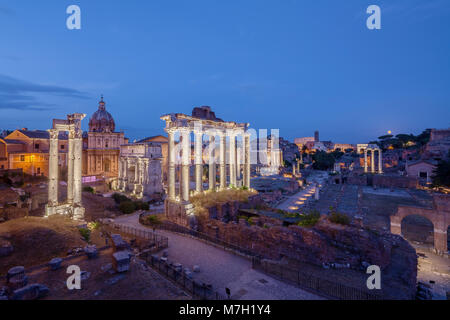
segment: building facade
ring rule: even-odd
[[[26,174],[37,176],[48,176],[49,165],[48,167],[50,143],[50,136],[49,131],[20,129],[14,131],[3,139],[0,139],[0,169],[21,169]],[[65,133],[59,133],[58,148],[59,152],[58,161],[58,165],[60,169],[60,174],[64,176],[64,171],[67,167],[68,135]]]
[[[124,192],[141,199],[146,196],[150,196],[157,194],[161,195],[163,193],[162,174],[162,148],[160,143],[154,142],[146,142],[142,143],[127,144],[120,147],[119,170],[117,182],[114,185],[114,189]]]
[[[102,97],[97,110],[91,117],[89,123],[89,131],[84,137],[83,168],[83,176],[87,177],[108,178],[114,178],[118,176],[119,166],[120,146],[128,142],[125,138],[123,132],[116,132],[114,120],[110,113],[106,111],[106,104]]]

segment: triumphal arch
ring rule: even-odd
[[[162,116],[161,120],[166,122],[165,130],[168,134],[169,141],[168,152],[169,159],[168,182],[167,190],[168,196],[165,202],[165,212],[167,217],[179,224],[192,226],[194,218],[194,209],[189,200],[190,194],[211,191],[218,191],[233,187],[239,187],[250,188],[250,135],[248,131],[249,123],[226,122],[215,117],[209,107],[195,108],[192,116],[181,114],[171,114]],[[208,171],[207,188],[204,186],[204,163]],[[192,165],[194,166],[193,183],[196,186],[191,188],[190,170]],[[242,140],[242,148],[238,148],[238,139]],[[193,149],[191,142],[191,134],[194,138]],[[207,116],[194,116],[197,114],[204,114]],[[175,141],[177,135],[180,141]]]
[[[48,131],[50,135],[49,162],[48,199],[45,212],[47,217],[53,215],[58,214],[69,215],[75,220],[84,220],[85,209],[82,205],[82,135],[81,122],[87,115],[76,113],[67,116],[67,120],[53,119],[53,128]],[[58,138],[60,132],[68,132],[69,136],[67,184],[67,199],[63,202],[59,202],[58,196],[59,180],[59,161]]]

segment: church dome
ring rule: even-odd
[[[115,128],[115,123],[113,118],[110,113],[106,111],[105,103],[102,96],[99,104],[98,109],[91,117],[89,123],[89,132],[114,132]]]

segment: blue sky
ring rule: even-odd
[[[369,141],[391,130],[395,133],[419,133],[426,128],[450,128],[450,0],[331,1],[258,0],[120,1],[0,0],[0,128],[48,129],[52,118],[64,118],[67,113],[84,112],[90,116],[97,108],[100,94],[104,94],[107,107],[115,119],[117,129],[122,129],[132,139],[163,133],[164,123],[158,118],[163,114],[174,112],[190,113],[194,106],[209,105],[223,119],[250,123],[255,128],[280,129],[280,135],[289,139],[313,135],[314,130],[320,130],[321,139],[353,143]],[[374,31],[366,29],[366,8],[372,4],[380,5],[382,15],[382,29]],[[73,3],[81,6],[82,30],[66,29],[66,8]]]

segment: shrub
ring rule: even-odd
[[[89,243],[90,242],[90,238],[91,232],[88,228],[80,228],[79,231],[81,235],[84,239],[85,241]]]
[[[94,194],[95,190],[91,187],[89,186],[85,186],[87,187],[83,187],[83,192],[86,192]]]
[[[349,225],[350,223],[350,219],[347,215],[335,212],[332,212],[329,217],[328,219],[332,222],[338,224],[345,225]]]
[[[121,204],[123,202],[129,201],[131,200],[127,197],[118,193],[114,193],[112,197],[117,204]]]
[[[308,214],[306,214],[300,217],[300,221],[298,224],[299,226],[306,227],[312,227],[315,225],[316,225],[320,218],[320,214],[316,209]]]
[[[251,225],[255,225],[256,224],[255,220],[258,219],[256,217],[252,217],[248,219],[249,224]]]
[[[158,216],[154,215],[150,215],[146,217],[146,224],[147,224],[153,227],[154,230],[157,226],[158,226],[162,224],[162,222],[159,218]]]
[[[91,222],[89,223],[88,224],[88,229],[91,230],[95,230],[99,229],[100,225],[100,223],[98,222]]]
[[[136,207],[134,202],[130,201],[123,201],[125,202],[121,202],[119,206],[119,210],[124,214],[130,214],[136,211]]]
[[[145,210],[145,211],[149,210],[149,204],[147,202],[139,201],[134,201],[135,206],[136,210]]]

